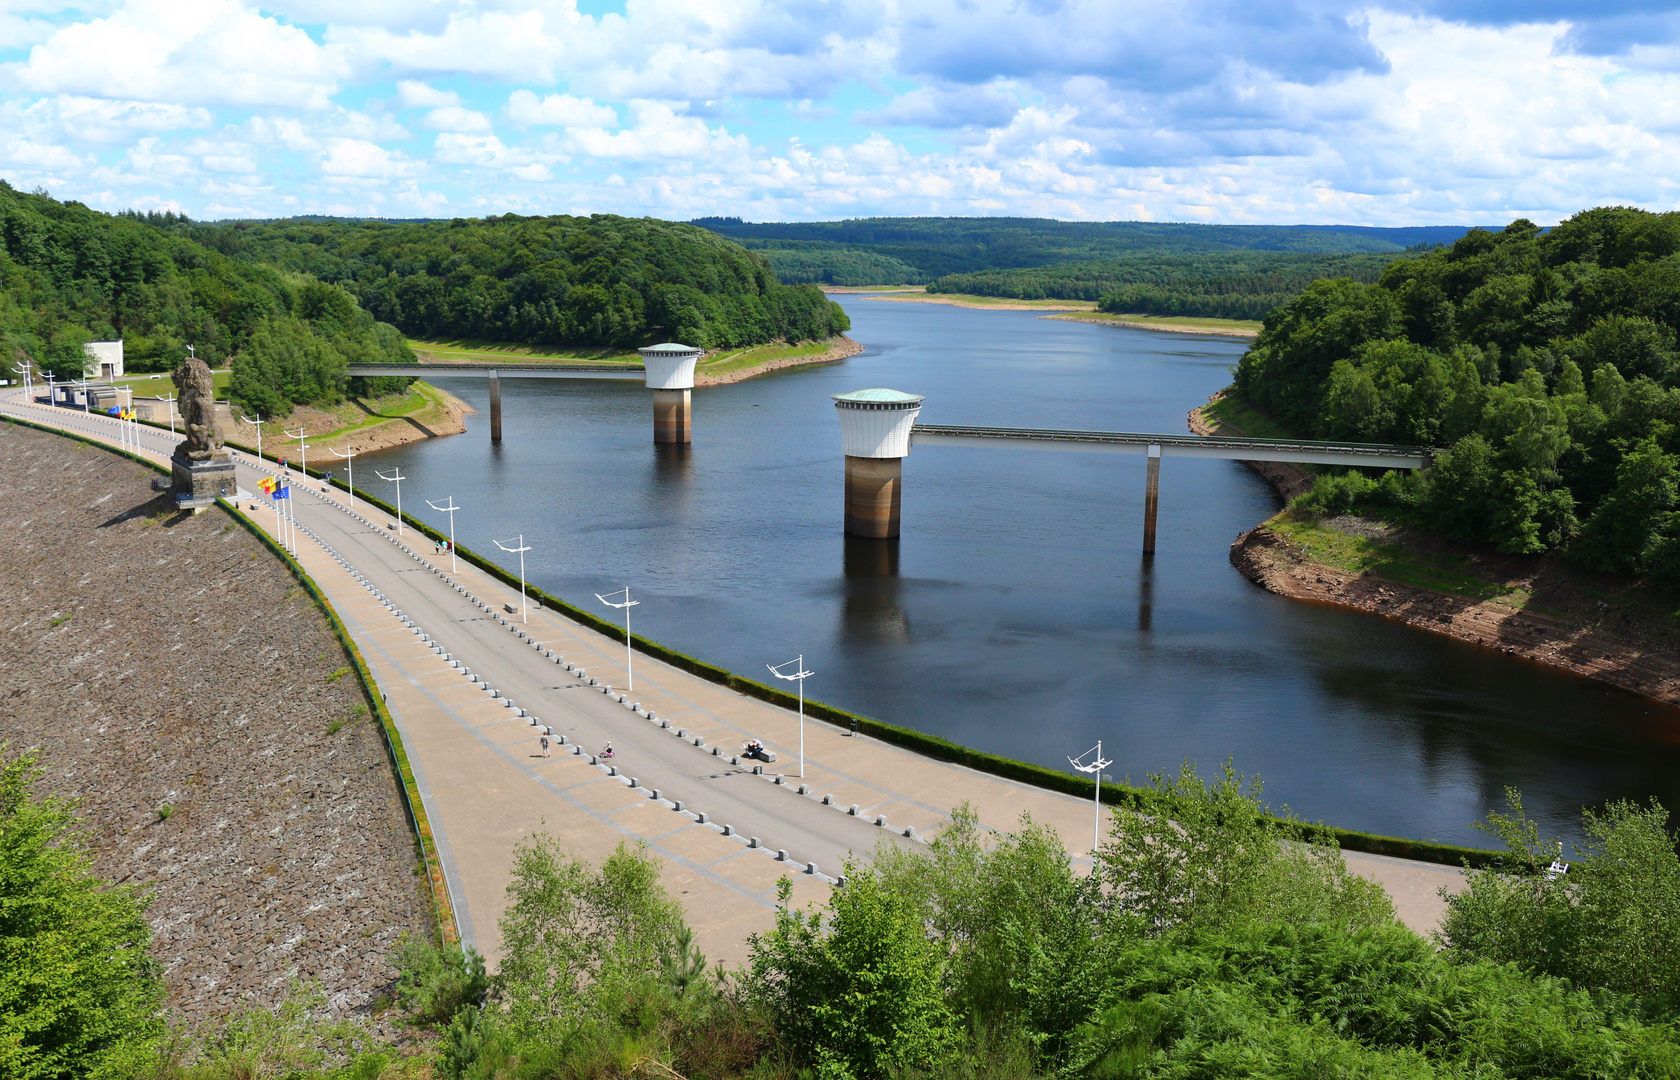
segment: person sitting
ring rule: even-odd
[[[614,751],[611,743],[607,742],[602,750],[601,757],[606,758],[610,758],[614,757]]]

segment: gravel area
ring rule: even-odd
[[[11,753],[38,748],[49,791],[81,800],[102,876],[148,885],[154,954],[166,968],[172,1016],[188,1023],[279,999],[298,979],[317,983],[334,1015],[364,1014],[395,978],[388,959],[402,933],[427,934],[430,908],[395,778],[367,702],[324,618],[281,562],[220,508],[184,516],[150,490],[155,473],[109,452],[43,432],[0,422],[0,737]]]

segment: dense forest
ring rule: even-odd
[[[501,928],[505,958],[493,974],[475,951],[409,940],[393,958],[399,973],[381,1022],[412,1025],[426,1034],[383,1043],[366,1024],[321,1019],[303,985],[281,1009],[238,1012],[199,1031],[170,1030],[157,1010],[164,993],[139,890],[93,877],[84,829],[65,803],[34,793],[41,766],[26,755],[0,764],[0,1073],[21,1078],[376,1080],[495,1080],[1004,1078],[1008,1080],[1300,1080],[1332,1076],[1373,1080],[1672,1080],[1680,1053],[1680,841],[1661,807],[1618,802],[1585,817],[1586,845],[1566,875],[1547,871],[1561,848],[1541,837],[1515,793],[1486,826],[1507,844],[1503,863],[1469,873],[1432,941],[1402,926],[1382,888],[1349,870],[1331,838],[1309,825],[1264,817],[1258,789],[1228,769],[1209,783],[1187,766],[1174,778],[1156,777],[1137,805],[1115,808],[1091,873],[1076,870],[1056,833],[1024,817],[1016,834],[991,834],[963,807],[933,841],[853,859],[821,909],[797,908],[785,877],[775,926],[749,940],[750,965],[726,977],[697,951],[682,908],[644,848],[624,846],[597,867],[539,830],[517,848]]]
[[[415,358],[394,327],[377,322],[340,288],[263,264],[242,264],[206,248],[187,237],[188,220],[170,213],[106,215],[74,202],[58,202],[43,194],[25,194],[0,181],[0,326],[9,368],[26,360],[59,378],[83,378],[86,341],[123,339],[129,372],[168,371],[186,355],[189,344],[213,366],[234,358],[234,395],[264,415],[285,415],[294,404],[336,401],[346,390],[345,365],[353,361],[412,362]]]
[[[930,283],[948,275],[1045,267],[1063,263],[1088,263],[1143,255],[1180,256],[1242,251],[1322,255],[1367,252],[1399,253],[1411,247],[1453,242],[1466,231],[1459,227],[1382,228],[1351,226],[1242,226],[1139,222],[1076,222],[1023,218],[879,218],[807,223],[746,223],[736,218],[712,217],[693,222],[762,253],[782,280],[858,286]]]
[[[1194,254],[1152,253],[1090,263],[1065,263],[1026,269],[946,275],[927,286],[929,292],[958,293],[1029,299],[1097,300],[1102,311],[1260,320],[1273,308],[1291,299],[1318,277],[1344,277],[1367,283],[1376,282],[1394,255],[1373,253],[1341,255],[1282,254],[1273,252],[1225,251]]]
[[[813,287],[780,285],[766,260],[713,233],[691,225],[606,215],[526,217],[511,214],[483,219],[409,223],[319,220],[220,223],[187,228],[194,239],[243,265],[270,265],[344,287],[377,319],[393,324],[411,336],[630,347],[669,339],[707,348],[824,339],[850,328],[844,312]]]
[[[1603,207],[1580,213],[1546,233],[1522,219],[1499,232],[1473,231],[1448,248],[1390,264],[1377,284],[1323,279],[1266,317],[1263,332],[1237,368],[1237,387],[1284,422],[1312,436],[1427,445],[1445,449],[1428,473],[1322,479],[1308,503],[1329,507],[1359,504],[1412,520],[1455,538],[1489,543],[1506,552],[1536,553],[1556,548],[1595,570],[1645,572],[1667,585],[1680,581],[1680,346],[1680,214]]]

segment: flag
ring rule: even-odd
[[[273,494],[273,498],[277,500],[282,499],[289,499],[289,484],[278,487]]]
[[[271,494],[275,491],[276,481],[274,477],[270,476],[260,480],[259,487],[264,494]]]

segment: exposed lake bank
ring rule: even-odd
[[[1231,563],[1247,578],[1277,595],[1377,614],[1414,627],[1557,668],[1669,704],[1680,704],[1680,640],[1672,616],[1672,604],[1651,596],[1636,579],[1591,573],[1570,565],[1557,553],[1541,557],[1508,556],[1352,514],[1323,520],[1295,518],[1284,512],[1241,534],[1231,545]],[[1209,405],[1190,412],[1190,428],[1198,434],[1274,434],[1248,430],[1236,419],[1240,406],[1222,390]],[[1312,473],[1295,465],[1245,462],[1287,500],[1312,486]]]

